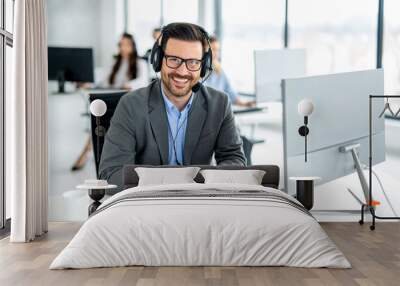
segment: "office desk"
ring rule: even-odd
[[[259,107],[247,107],[237,106],[233,106],[233,112],[235,115],[240,114],[247,113],[251,113],[265,111],[263,110],[267,108]]]
[[[250,133],[246,133],[247,137],[254,139],[255,136],[257,136],[256,131],[257,126],[269,125],[277,119],[281,120],[282,115],[282,105],[278,101],[273,103],[266,103],[260,104],[255,107],[249,108],[244,107],[238,108],[234,106],[233,111],[235,118],[237,124],[241,130],[245,129],[250,128]]]
[[[232,109],[234,114],[253,113],[262,112],[266,112],[271,106],[271,104],[276,104],[274,103],[259,103],[254,106],[250,107],[232,105]]]

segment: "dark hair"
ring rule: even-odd
[[[129,65],[128,74],[127,74],[129,79],[135,79],[137,76],[138,71],[137,64],[138,57],[136,45],[135,41],[132,35],[128,33],[123,33],[121,39],[126,38],[124,39],[128,39],[131,43],[132,47],[132,52],[129,58]],[[120,52],[115,58],[116,58],[116,60],[109,78],[109,84],[112,85],[114,84],[116,74],[118,71],[121,65],[122,60],[122,56]]]
[[[216,37],[218,36],[213,35],[209,37],[209,39],[210,43],[217,42],[219,42],[218,38]]]
[[[161,28],[157,27],[153,29],[153,33],[160,32],[161,32]]]
[[[166,47],[168,39],[172,38],[185,41],[191,41],[193,42],[198,41],[202,43],[204,53],[208,49],[208,45],[207,38],[208,36],[205,30],[199,26],[191,23],[177,22],[175,23],[171,23],[164,27],[161,31],[162,36],[161,37],[161,47],[164,52]]]

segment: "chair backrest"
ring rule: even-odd
[[[253,146],[253,142],[248,139],[248,138],[244,136],[240,136],[242,140],[243,144],[243,148],[244,154],[246,158],[246,164],[247,166],[251,166],[252,164],[251,158],[251,154]]]
[[[100,99],[104,101],[107,106],[107,110],[105,114],[100,118],[100,125],[104,127],[106,131],[109,129],[111,120],[118,104],[123,95],[124,95],[129,91],[123,90],[117,90],[119,91],[102,92],[98,92],[89,94],[89,99],[90,103],[96,99]],[[98,178],[98,172],[101,155],[102,150],[104,143],[105,136],[99,136],[99,143],[97,139],[98,138],[95,132],[97,126],[96,123],[96,117],[91,114],[91,130],[92,144],[94,153],[96,168],[96,173]],[[96,151],[99,149],[99,152]]]

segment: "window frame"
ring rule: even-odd
[[[0,138],[0,236],[1,236],[9,232],[10,226],[10,221],[6,217],[6,200],[5,177],[5,131],[6,127],[5,118],[5,102],[6,84],[7,84],[5,80],[6,76],[6,61],[7,57],[6,50],[6,46],[13,48],[13,34],[6,30],[6,26],[7,16],[13,17],[15,15],[6,15],[6,0],[0,0],[1,9],[0,34],[0,62],[2,63],[0,67]],[[11,0],[13,7],[12,12],[14,14],[15,0]]]
[[[382,63],[383,51],[384,31],[383,27],[384,23],[384,0],[378,0],[378,4],[376,8],[377,13],[377,17],[376,19],[377,23],[376,46],[377,47],[376,52],[376,65],[375,65],[377,69],[383,67]],[[285,14],[284,37],[284,48],[290,47],[290,28],[289,23],[288,10],[290,7],[289,0],[285,0],[285,10],[286,8]]]
[[[376,47],[376,68],[382,68],[383,45],[384,37],[384,31],[383,27],[384,23],[384,0],[378,0],[377,13],[377,24]],[[222,43],[223,37],[222,6],[222,0],[214,0],[215,22],[215,33]],[[290,20],[288,15],[288,11],[290,8],[290,0],[285,0],[285,13],[283,31],[283,47],[287,48],[290,47]]]

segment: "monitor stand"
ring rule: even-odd
[[[339,151],[343,153],[351,152],[352,157],[354,162],[354,164],[361,186],[364,196],[365,201],[363,203],[349,188],[348,190],[351,194],[359,203],[364,204],[368,203],[369,201],[369,188],[360,160],[358,155],[357,150],[361,145],[359,143],[340,147]]]
[[[54,94],[67,94],[72,92],[65,92],[65,82],[66,84],[65,75],[65,71],[60,71],[57,73],[58,91],[56,92],[51,93]]]
[[[56,93],[64,94],[65,92],[65,80],[63,79],[59,79],[58,82],[58,92]]]
[[[65,91],[65,81],[58,81],[58,90],[56,91],[52,91],[51,94],[56,95],[65,95],[70,94],[75,92],[71,91]]]

